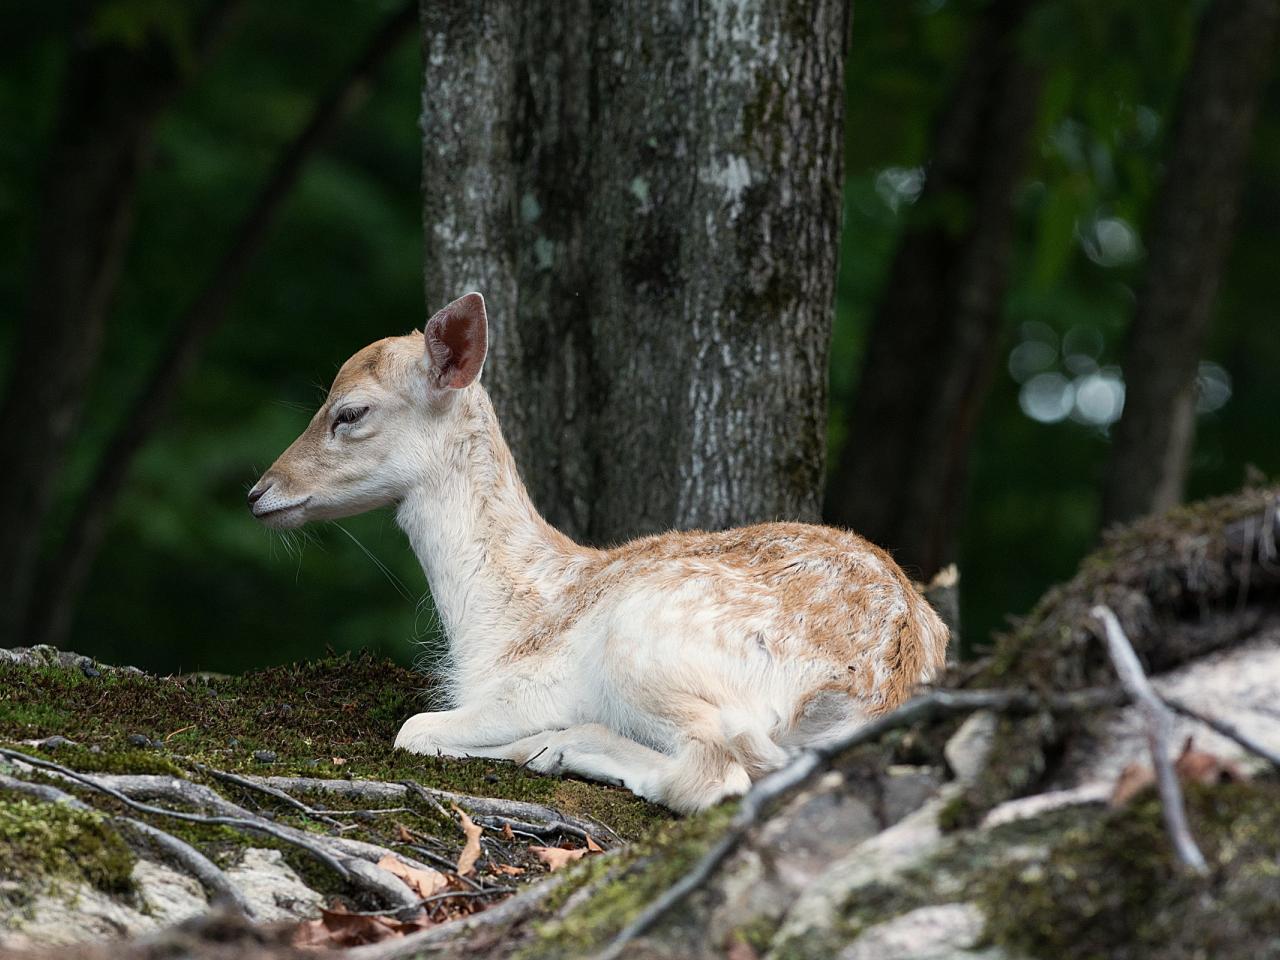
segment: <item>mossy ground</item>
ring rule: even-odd
[[[1248,783],[1210,787],[1191,785],[1186,792],[1191,829],[1212,867],[1209,877],[1199,878],[1176,863],[1163,823],[1159,801],[1151,792],[1124,809],[1107,813],[1061,835],[1042,863],[997,869],[982,880],[978,897],[988,917],[987,937],[1016,955],[1067,960],[1140,958],[1242,960],[1280,956],[1280,788],[1274,783]]]
[[[135,861],[133,853],[101,816],[0,791],[0,876],[6,883],[0,897],[12,900],[28,897],[33,891],[58,881],[86,882],[108,893],[125,893],[131,889],[130,875]]]
[[[653,822],[668,820],[671,814],[624,791],[576,780],[545,777],[503,762],[413,756],[392,749],[393,738],[403,720],[424,708],[424,676],[372,656],[355,656],[279,667],[235,677],[161,677],[107,672],[92,678],[75,669],[0,665],[0,741],[14,742],[60,735],[77,742],[78,748],[61,747],[55,758],[76,768],[115,772],[188,772],[192,760],[233,772],[391,780],[413,779],[429,786],[466,793],[549,804],[569,813],[594,817],[625,838],[637,837]],[[129,740],[137,734],[160,746],[136,747]],[[254,755],[269,750],[276,758],[266,764]]]

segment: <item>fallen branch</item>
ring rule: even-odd
[[[1175,712],[1203,724],[1223,736],[1235,742],[1247,751],[1252,752],[1280,768],[1280,753],[1243,732],[1236,726],[1218,718],[1195,709],[1174,698],[1162,696],[1162,702]]]
[[[197,880],[208,893],[211,902],[225,901],[246,917],[254,918],[254,912],[242,893],[232,884],[220,868],[196,849],[180,839],[145,822],[125,816],[111,816],[106,818],[119,828],[132,833],[160,850]],[[76,810],[98,813],[94,808],[72,795],[52,786],[0,775],[0,787],[34,796],[46,802],[61,804]]]
[[[1169,752],[1169,737],[1172,717],[1147,678],[1135,652],[1113,611],[1105,605],[1097,605],[1090,613],[1102,624],[1108,651],[1122,684],[1138,705],[1146,721],[1146,732],[1166,827],[1179,860],[1198,875],[1208,874],[1208,866],[1188,827],[1181,789]]]

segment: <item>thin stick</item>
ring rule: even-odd
[[[1108,651],[1122,684],[1138,705],[1146,721],[1146,731],[1165,823],[1176,853],[1182,863],[1197,874],[1207,875],[1208,866],[1188,827],[1181,789],[1169,752],[1169,739],[1172,716],[1150,683],[1133,648],[1113,611],[1104,604],[1092,608],[1091,615],[1102,623]]]
[[[1181,701],[1167,696],[1161,696],[1162,701],[1174,711],[1206,726],[1223,736],[1234,741],[1246,750],[1259,756],[1280,768],[1280,753],[1257,740],[1226,721],[1192,708]]]

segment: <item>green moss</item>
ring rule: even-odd
[[[1275,784],[1257,783],[1208,788],[1192,785],[1187,794],[1190,824],[1212,867],[1210,877],[1199,878],[1175,863],[1154,794],[1062,835],[1041,864],[1009,866],[992,872],[981,884],[979,899],[987,916],[987,937],[1016,955],[1071,960],[1104,957],[1235,960],[1276,955],[1280,931],[1280,791]]]
[[[576,892],[590,885],[593,894],[565,916],[539,925],[534,941],[516,955],[523,960],[590,953],[605,943],[635,917],[643,907],[690,869],[722,832],[738,807],[730,802],[687,820],[660,825],[616,856],[588,860],[575,867],[545,909],[552,915]]]
[[[265,774],[416,780],[441,789],[553,805],[567,812],[596,818],[626,839],[641,835],[652,823],[669,820],[671,814],[622,790],[579,781],[548,778],[499,761],[418,757],[391,749],[401,722],[422,708],[424,677],[385,660],[362,654],[278,667],[236,677],[164,677],[111,672],[90,680],[73,668],[0,665],[0,742],[60,735],[76,740],[80,748],[62,748],[52,757],[79,769],[113,772],[176,773],[199,761],[224,770]],[[129,738],[137,733],[161,744],[159,749],[132,747]],[[277,759],[267,764],[254,757],[269,750]]]
[[[131,851],[101,816],[62,805],[27,799],[0,791],[0,876],[19,883],[50,878],[83,881],[109,893],[128,892],[132,887],[130,876],[135,860]]]

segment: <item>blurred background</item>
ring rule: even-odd
[[[11,471],[15,436],[68,430],[65,455],[40,483],[49,493],[30,572],[26,586],[46,637],[85,654],[159,670],[231,670],[361,648],[410,662],[433,627],[422,574],[388,511],[284,538],[258,527],[244,507],[244,491],[306,423],[340,363],[364,343],[422,325],[421,70],[415,13],[381,0],[248,1],[225,23],[215,22],[218,4],[115,0],[91,7],[59,3],[7,5],[0,50],[0,382]],[[1280,473],[1275,413],[1280,407],[1280,82],[1269,58],[1221,81],[1249,116],[1236,165],[1230,143],[1201,143],[1198,155],[1174,158],[1176,116],[1186,110],[1195,53],[1214,11],[1204,2],[910,0],[854,5],[845,79],[843,219],[830,365],[827,515],[892,542],[894,522],[867,521],[842,497],[856,471],[854,437],[875,411],[858,405],[870,350],[958,270],[975,269],[933,236],[997,189],[996,248],[980,279],[994,322],[971,367],[959,473],[949,473],[942,549],[900,544],[921,574],[954,557],[961,567],[964,635],[970,652],[1075,566],[1124,507],[1102,503],[1126,395],[1126,372],[1164,362],[1159,351],[1125,353],[1135,315],[1146,309],[1160,343],[1159,291],[1183,289],[1147,271],[1212,272],[1206,330],[1189,338],[1196,374],[1185,493],[1191,499],[1239,488],[1248,471]],[[100,296],[100,344],[82,331],[59,342],[70,369],[83,364],[87,389],[78,415],[46,427],[41,383],[24,384],[12,361],[35,292],[49,301],[78,282]],[[96,176],[117,184],[89,212],[125,225],[114,284],[47,257],[54,194],[69,204],[89,195]],[[1179,228],[1178,167],[1198,171],[1190,203],[1236,209],[1226,224],[1195,226],[1205,249],[1152,261],[1151,250]],[[963,115],[972,102],[998,107],[975,139]],[[913,389],[927,396],[949,372],[924,361]],[[930,309],[965,311],[964,299]]]

